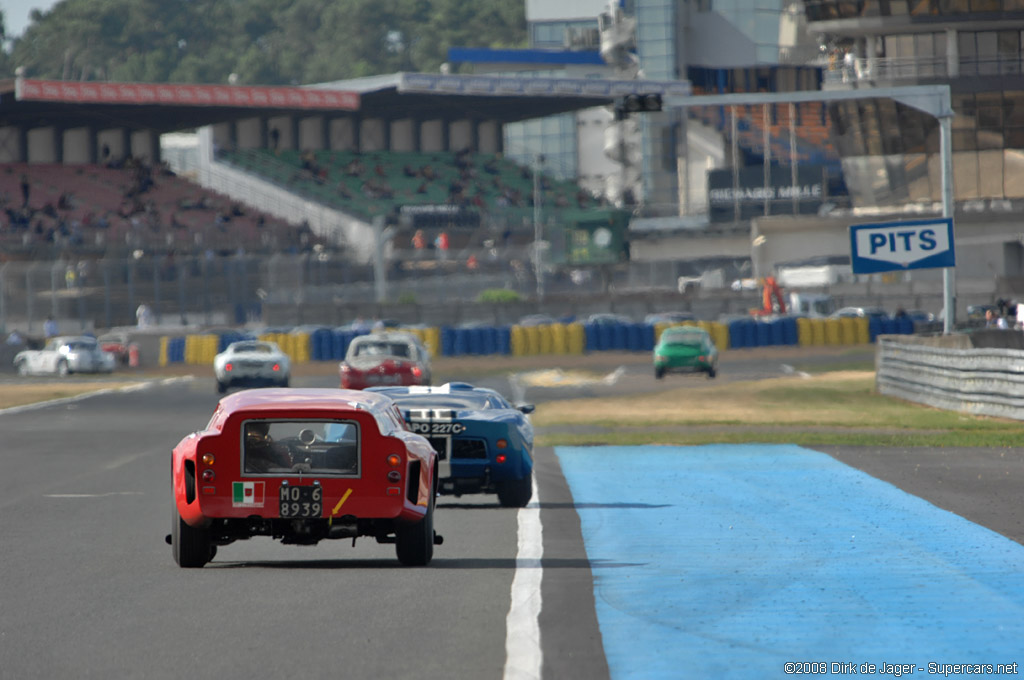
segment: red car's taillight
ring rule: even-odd
[[[423,373],[422,368],[418,366],[414,366],[411,370],[413,376],[417,378],[421,377]]]
[[[230,372],[233,370],[233,364],[229,363],[226,363],[224,369],[225,367],[225,371]]]

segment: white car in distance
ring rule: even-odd
[[[245,340],[232,343],[214,357],[214,369],[218,393],[223,394],[230,388],[235,386],[256,387],[270,386],[279,387],[288,387],[290,379],[290,359],[275,342],[256,340]]]
[[[24,350],[15,355],[13,362],[19,374],[23,376],[32,375],[52,375],[64,377],[73,373],[112,373],[115,367],[116,359],[113,354],[102,349],[96,339],[90,336],[59,336],[49,339],[43,349],[33,350]]]

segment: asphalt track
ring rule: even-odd
[[[543,678],[785,677],[783,663],[1010,663],[1021,660],[1021,592],[1024,467],[1020,450],[885,450],[837,447],[818,452],[792,447],[755,447],[710,451],[695,447],[537,450],[538,517],[543,525],[538,654]],[[519,516],[483,497],[441,498],[436,527],[447,539],[427,569],[401,569],[391,547],[365,542],[289,547],[258,539],[228,546],[203,571],[179,570],[162,540],[170,522],[169,450],[181,436],[204,425],[216,402],[212,380],[196,379],[1,415],[0,517],[6,528],[0,559],[0,676],[18,678],[338,677],[481,678],[517,677],[507,664],[509,600],[518,573],[539,566],[520,559]],[[739,354],[720,379],[779,374],[782,365]],[[649,367],[638,361],[610,390],[622,394],[651,387]],[[332,379],[303,378],[295,385],[328,386]],[[560,389],[525,395],[539,401]]]

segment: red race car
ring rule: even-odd
[[[419,338],[411,333],[388,331],[354,337],[348,347],[345,358],[339,366],[340,386],[346,389],[362,389],[373,386],[392,386],[429,385],[431,381],[430,352]]]
[[[239,392],[221,399],[206,429],[186,436],[173,450],[172,472],[175,503],[171,534],[166,537],[178,566],[198,569],[214,558],[218,547],[256,536],[268,536],[289,544],[314,545],[325,539],[345,539],[371,535],[378,543],[394,543],[399,562],[412,567],[430,563],[434,546],[444,540],[433,529],[434,500],[437,492],[437,454],[426,439],[409,431],[391,398],[378,394],[351,390],[269,388]]]
[[[132,352],[138,353],[138,347],[133,345],[127,333],[115,332],[111,332],[102,335],[97,338],[97,342],[103,350],[112,353],[115,357],[119,365],[129,365]]]

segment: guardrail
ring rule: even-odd
[[[876,363],[876,388],[879,393],[946,410],[1020,420],[1024,419],[1024,391],[1024,349],[981,347],[945,347],[920,344],[907,338],[884,336],[878,339]]]
[[[604,351],[651,352],[665,328],[675,324],[607,324],[559,323],[536,326],[483,326],[470,328],[436,327],[403,329],[418,336],[435,356],[502,355],[519,356],[542,355],[574,355]],[[775,319],[737,319],[727,323],[703,321],[685,322],[681,325],[696,325],[706,330],[720,350],[774,346],[850,345],[871,343],[882,333],[914,333],[914,324],[907,319],[869,320],[864,318],[826,319],[783,317]],[[295,362],[342,360],[352,338],[370,331],[319,329],[309,333],[274,333],[259,335],[260,339],[276,342]],[[181,336],[165,336],[160,339],[159,362],[162,366],[175,363],[212,364],[215,355],[232,342],[257,335],[238,332],[222,332],[215,334],[192,334]]]

